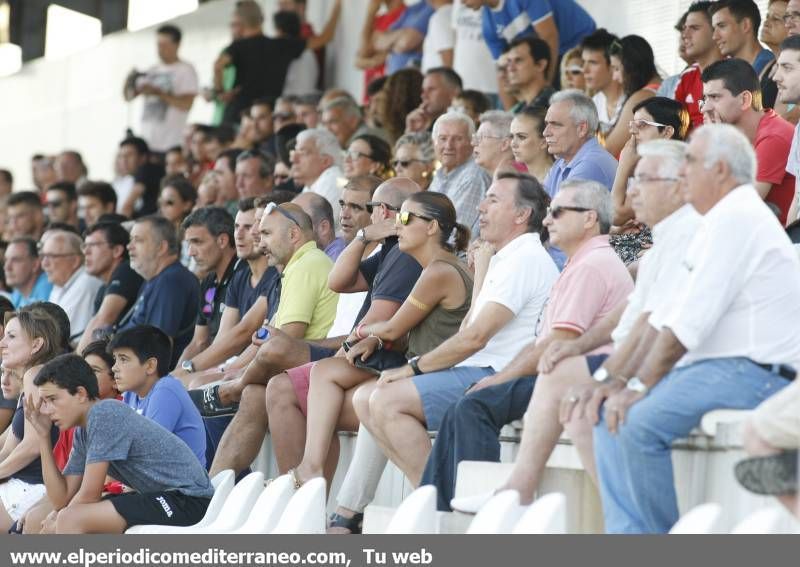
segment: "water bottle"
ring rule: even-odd
[[[269,331],[266,327],[262,327],[257,331],[256,336],[259,340],[266,340],[269,336]]]

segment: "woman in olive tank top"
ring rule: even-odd
[[[440,193],[420,192],[408,198],[397,214],[396,225],[400,250],[416,259],[423,269],[410,294],[388,321],[359,324],[347,340],[348,353],[321,361],[312,370],[308,399],[308,412],[305,451],[302,461],[292,472],[297,485],[313,477],[322,476],[332,439],[338,425],[347,424],[355,430],[359,424],[352,404],[352,391],[359,387],[373,388],[376,380],[375,373],[356,367],[356,361],[365,361],[372,356],[380,357],[382,349],[404,352],[406,357],[421,355],[433,349],[457,332],[470,307],[472,288],[472,276],[454,253],[466,250],[469,240],[469,230],[456,222],[456,210],[448,197]],[[406,358],[395,356],[403,364]]]

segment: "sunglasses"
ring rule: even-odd
[[[205,304],[202,309],[203,315],[209,316],[213,313],[214,307],[214,303],[216,299],[217,286],[208,289],[204,296]]]
[[[561,217],[565,211],[584,212],[594,210],[589,208],[572,206],[557,206],[553,207],[547,207],[547,214],[553,218],[553,219],[557,219]]]
[[[428,221],[432,221],[436,219],[408,211],[400,211],[396,213],[396,222],[404,226],[408,225],[412,217],[419,218]]]
[[[565,70],[566,74],[574,76],[579,76],[583,74],[582,68],[578,67],[570,67]]]
[[[299,227],[302,228],[300,224],[293,215],[286,211],[274,202],[269,202],[267,206],[264,211],[264,215],[267,216],[276,211],[278,212],[295,224]]]
[[[394,211],[400,211],[400,207],[399,207],[382,202],[369,202],[365,204],[367,205],[365,206],[373,208],[377,207],[382,206],[389,210]]]
[[[391,163],[395,169],[399,166],[403,168],[408,168],[412,163],[417,162],[423,162],[423,160],[417,159],[411,159],[407,160],[395,160]]]

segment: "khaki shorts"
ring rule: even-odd
[[[785,449],[795,449],[800,447],[800,380],[796,379],[785,388],[762,403],[756,408],[752,421],[755,430],[764,441],[776,448]]]

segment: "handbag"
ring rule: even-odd
[[[404,365],[408,362],[404,354],[398,351],[386,350],[377,350],[365,360],[358,358],[353,361],[356,367],[376,375],[380,375],[385,370],[399,367]],[[346,340],[343,344],[344,352],[348,352],[351,346]]]

